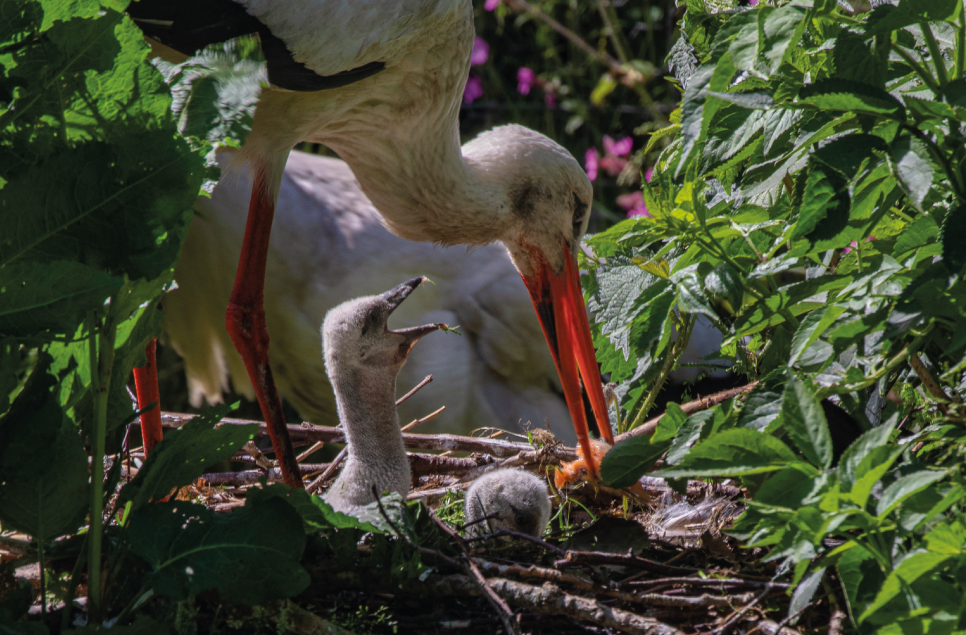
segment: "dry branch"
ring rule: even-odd
[[[695,573],[695,569],[671,566],[630,554],[620,554],[601,552],[567,551],[564,558],[555,562],[555,566],[560,567],[571,565],[611,565],[631,567],[645,570],[665,575],[684,574]]]
[[[688,415],[711,408],[731,398],[751,392],[759,383],[755,381],[743,386],[723,391],[685,403],[680,406],[683,412]],[[617,436],[614,441],[618,443],[629,438],[645,435],[652,435],[664,413],[661,414],[648,420],[638,427]]]
[[[496,439],[489,439],[446,434],[428,434],[402,433],[404,444],[407,448],[428,450],[483,453],[502,458],[514,456],[522,452],[533,451],[533,447],[526,443],[514,442]],[[326,426],[317,426],[307,422],[297,425],[287,426],[292,442],[302,441],[309,442],[322,441],[328,443],[345,443],[345,435],[343,429]],[[166,427],[179,427],[192,419],[195,415],[166,412],[162,412],[162,424]],[[263,422],[230,418],[224,418],[216,425],[259,425],[258,436],[268,436],[267,427]],[[576,458],[576,451],[572,448],[557,448],[556,453],[562,460],[572,460]]]

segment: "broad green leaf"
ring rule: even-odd
[[[681,174],[688,162],[689,157],[700,137],[702,132],[703,113],[708,94],[708,89],[713,73],[713,66],[701,66],[690,79],[682,101],[681,112],[681,132],[679,137],[682,141],[680,156],[675,173],[675,179]]]
[[[966,531],[960,522],[955,522],[951,524],[944,523],[937,526],[925,536],[926,545],[930,552],[947,554],[952,555],[960,555],[963,550],[964,542],[966,542]]]
[[[27,533],[37,540],[47,542],[80,526],[89,500],[88,462],[82,441],[74,425],[65,416],[58,403],[54,377],[48,373],[51,357],[42,354],[34,371],[0,423],[0,523],[3,527]]]
[[[884,90],[863,83],[836,79],[823,79],[802,88],[795,103],[800,107],[813,108],[822,111],[841,111],[875,115],[900,120],[904,119],[905,110],[901,102]]]
[[[931,216],[919,216],[913,223],[905,227],[895,243],[894,254],[898,257],[912,250],[934,241],[939,234],[939,227]],[[966,263],[966,248],[963,248],[963,263]],[[954,248],[961,245],[964,241],[956,241]],[[962,230],[966,230],[965,225]]]
[[[762,28],[762,50],[764,59],[770,72],[774,74],[778,69],[786,55],[788,46],[799,41],[805,25],[806,10],[791,3],[777,9],[765,18]]]
[[[858,618],[859,623],[863,622],[884,606],[891,600],[902,593],[911,584],[940,567],[953,556],[948,554],[924,552],[919,552],[909,556],[898,565],[887,577],[872,603]]]
[[[746,109],[752,109],[769,110],[774,104],[774,100],[770,94],[766,91],[759,91],[737,92],[734,93],[720,92],[709,92],[709,95],[729,102]]]
[[[801,611],[810,603],[824,576],[826,570],[824,566],[812,572],[801,581],[796,587],[791,599],[787,613],[789,617],[795,616]]]
[[[857,479],[865,473],[860,471],[860,466],[865,458],[875,449],[885,446],[889,441],[892,431],[889,426],[883,425],[864,432],[857,440],[850,445],[840,458],[837,469],[839,480],[847,491],[854,485]]]
[[[120,502],[133,501],[133,511],[143,507],[153,500],[159,500],[170,494],[174,488],[189,484],[202,475],[206,467],[229,458],[257,433],[257,425],[225,425],[215,429],[215,424],[234,408],[222,405],[208,409],[206,413],[197,416],[179,428],[168,433],[152,451],[135,478],[120,491],[119,498]]]
[[[809,166],[807,172],[799,178],[804,180],[804,186],[799,193],[796,187],[796,208],[798,208],[798,220],[790,236],[792,240],[808,236],[829,213],[847,215],[849,204],[847,192],[848,182],[836,173],[821,165],[813,162]]]
[[[843,177],[850,180],[854,178],[861,165],[874,157],[874,151],[885,151],[888,146],[879,136],[858,133],[842,136],[817,149],[813,154],[814,159],[835,170]]]
[[[966,263],[966,242],[963,238],[966,234],[966,205],[961,205],[949,210],[943,223],[939,236],[943,249],[943,258],[949,271],[954,274],[960,273]]]
[[[898,522],[900,527],[907,532],[911,532],[922,526],[948,510],[952,506],[966,496],[966,491],[959,485],[944,488],[942,484],[936,487],[925,489],[907,499],[898,509]]]
[[[669,441],[673,439],[681,427],[687,420],[687,416],[678,404],[672,402],[667,405],[665,413],[660,419],[654,432],[651,436],[652,442],[656,442]]]
[[[829,305],[823,309],[819,309],[810,313],[802,320],[798,329],[793,337],[791,352],[788,363],[791,368],[804,351],[824,333],[847,308],[836,305]]]
[[[782,406],[782,393],[772,389],[764,384],[759,384],[746,399],[739,416],[738,422],[740,426],[763,432],[779,416]]]
[[[852,543],[851,548],[846,551],[838,561],[836,568],[849,608],[849,612],[853,619],[865,611],[874,600],[877,593],[885,579],[885,575],[871,552],[858,544]]]
[[[886,4],[878,6],[873,12],[866,30],[866,37],[888,33],[897,29],[922,22],[939,21],[952,17],[957,5],[957,0],[904,0],[896,6]]]
[[[595,321],[601,325],[601,332],[608,337],[616,349],[624,354],[625,361],[631,353],[631,339],[634,322],[643,313],[643,322],[653,324],[652,315],[660,317],[660,311],[652,312],[655,303],[668,308],[673,298],[673,294],[665,293],[669,286],[667,282],[645,271],[637,265],[615,256],[607,265],[597,270],[597,291],[592,298],[589,307],[595,314]],[[646,337],[653,338],[657,332],[657,328],[650,328]],[[662,294],[668,296],[660,300]]]
[[[934,178],[933,166],[926,145],[920,140],[909,135],[902,135],[893,143],[888,156],[890,169],[901,186],[918,209],[922,210],[924,201],[932,186]]]
[[[628,487],[634,484],[653,466],[655,461],[666,451],[671,444],[667,442],[652,443],[651,436],[640,436],[627,439],[615,445],[605,456],[600,465],[601,478],[612,487],[619,488]]]
[[[942,470],[921,470],[901,477],[886,488],[878,502],[876,512],[879,517],[884,517],[911,496],[946,476],[946,472]]]
[[[902,453],[902,447],[882,446],[874,449],[866,455],[857,467],[855,480],[848,495],[855,504],[864,509],[867,503],[873,487],[879,482],[892,466],[895,461]]]
[[[157,593],[176,601],[211,590],[217,590],[224,602],[255,605],[294,596],[309,586],[309,575],[299,564],[306,540],[301,517],[288,503],[276,496],[266,500],[252,503],[230,514],[217,514],[203,506],[182,502],[151,504],[131,513],[128,530],[132,552],[147,562],[151,570],[145,581]]]
[[[785,386],[782,404],[782,413],[784,426],[792,440],[812,464],[823,469],[830,469],[832,461],[832,442],[826,419],[819,401],[812,392],[798,377],[790,373]]]
[[[344,529],[358,529],[365,532],[382,533],[382,530],[371,524],[359,520],[359,518],[336,511],[319,496],[314,495],[310,496],[304,489],[294,489],[278,483],[260,488],[254,488],[247,493],[246,504],[259,502],[275,497],[282,498],[297,511],[302,518],[306,534]]]
[[[674,438],[665,460],[668,465],[678,465],[695,443],[701,438],[707,436],[708,424],[714,419],[714,410],[708,410],[696,413],[687,418],[680,426]]]
[[[111,295],[121,287],[122,280],[80,263],[63,260],[57,260],[47,263],[19,262],[0,267],[0,334],[24,336],[45,330],[73,333],[86,316],[88,310],[100,308]]]
[[[658,471],[653,475],[664,478],[701,477],[750,475],[770,472],[778,470],[796,462],[796,457],[789,447],[773,436],[763,434],[744,428],[735,428],[714,434],[693,448],[677,467]]]

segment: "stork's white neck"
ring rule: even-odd
[[[504,238],[510,214],[507,184],[472,156],[464,155],[459,142],[456,118],[454,114],[449,121],[418,121],[419,129],[406,131],[406,135],[389,134],[358,144],[335,148],[351,167],[363,190],[380,212],[390,230],[405,239],[446,244],[484,244]]]

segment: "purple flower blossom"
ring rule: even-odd
[[[603,144],[605,153],[616,157],[623,157],[629,155],[633,147],[633,138],[628,136],[616,141],[606,134],[603,138]]]
[[[641,191],[631,193],[618,196],[616,200],[617,204],[627,210],[627,218],[638,216],[644,216],[651,217],[643,199],[643,195]],[[650,182],[653,172],[653,168],[648,168],[644,176],[646,182]]]
[[[488,43],[483,39],[479,37],[475,37],[471,54],[471,65],[476,66],[484,64],[488,59],[490,48]]]
[[[597,149],[594,147],[590,147],[585,154],[585,169],[590,181],[594,181],[598,175],[598,163],[599,155]]]
[[[517,79],[518,83],[517,88],[518,92],[523,95],[528,95],[536,79],[536,73],[527,67],[520,67],[517,74]]]
[[[545,105],[550,109],[555,109],[556,105],[556,95],[552,92],[545,92],[544,97]]]
[[[463,104],[470,104],[483,95],[482,82],[480,77],[474,74],[471,74],[468,79],[464,89],[463,100]]]
[[[484,9],[487,11],[494,11],[501,2],[501,0],[486,0],[484,4]]]

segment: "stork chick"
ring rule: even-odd
[[[323,498],[337,511],[351,513],[376,500],[373,492],[394,491],[406,497],[411,485],[410,465],[403,444],[395,402],[395,379],[415,343],[426,334],[447,327],[443,324],[431,324],[394,331],[387,328],[388,317],[425,278],[416,277],[380,295],[363,297],[343,303],[328,312],[322,325],[323,348],[326,370],[334,391],[340,420],[346,432],[348,457],[342,472]]]
[[[540,537],[547,527],[551,514],[551,506],[548,489],[543,479],[522,469],[508,468],[492,471],[477,479],[468,489],[465,500],[465,515],[468,532],[472,535],[482,535],[505,529]]]

